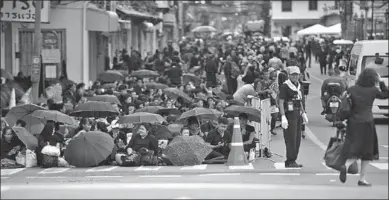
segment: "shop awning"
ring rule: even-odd
[[[92,8],[88,8],[87,10],[86,17],[86,29],[90,31],[112,32],[120,31],[119,30],[120,26],[119,23],[119,19],[118,15],[114,12],[101,10]]]
[[[154,25],[159,23],[163,21],[163,19],[159,17],[151,15],[147,13],[143,13],[135,10],[133,10],[122,8],[116,8],[116,11],[122,14],[127,17],[132,18],[137,18],[141,20],[148,21],[154,24]]]

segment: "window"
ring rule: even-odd
[[[318,1],[316,0],[309,0],[309,9],[310,11],[314,11],[318,10]]]
[[[362,60],[362,64],[361,71],[365,69],[366,68],[372,68],[376,70],[379,75],[383,78],[388,78],[389,71],[388,70],[388,56],[381,56],[379,57],[383,60],[381,62],[377,63],[376,61],[376,57],[374,56],[364,56]]]
[[[292,0],[282,0],[282,12],[291,12],[292,10]]]
[[[354,54],[352,54],[350,58],[349,65],[349,70],[348,68],[350,75],[354,75],[355,76],[356,74],[358,62],[359,56]]]

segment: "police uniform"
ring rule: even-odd
[[[285,129],[283,129],[284,133],[284,138],[286,146],[286,156],[285,167],[302,167],[302,165],[298,165],[296,162],[298,156],[301,140],[302,128],[303,120],[301,116],[303,112],[302,101],[302,96],[301,89],[302,85],[296,85],[289,80],[280,85],[280,90],[279,99],[285,100],[283,105],[286,118],[289,126]],[[296,73],[299,73],[299,70],[296,70]]]

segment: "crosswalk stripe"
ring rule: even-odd
[[[70,169],[71,168],[47,168],[49,169],[45,169],[39,172],[38,174],[49,174],[62,173]]]
[[[388,163],[371,163],[369,164],[381,170],[388,170]]]
[[[380,146],[385,148],[388,149],[389,147],[389,145],[380,145]]]
[[[206,164],[202,165],[198,165],[190,166],[183,167],[179,170],[204,170],[208,167],[207,166]]]
[[[26,169],[27,168],[17,168],[13,169],[1,169],[1,176],[13,175],[14,174],[22,171]]]
[[[245,170],[251,170],[255,168],[253,167],[252,163],[247,164],[249,165],[235,166],[229,166],[229,169],[232,170],[236,170],[240,169]]]
[[[86,170],[86,172],[106,172],[111,171],[119,167],[117,166],[112,166],[107,168],[107,166],[101,166],[97,167]]]
[[[284,170],[289,169],[295,169],[293,170],[299,169],[303,169],[301,168],[285,168],[285,163],[274,163],[274,167],[277,169],[284,169],[282,170],[286,169]]]
[[[158,167],[146,167],[143,166],[139,167],[133,170],[136,171],[157,171],[162,168],[160,166]]]

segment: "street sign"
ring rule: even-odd
[[[32,60],[31,77],[31,81],[34,82],[39,82],[40,78],[41,62],[40,56],[32,56]]]

